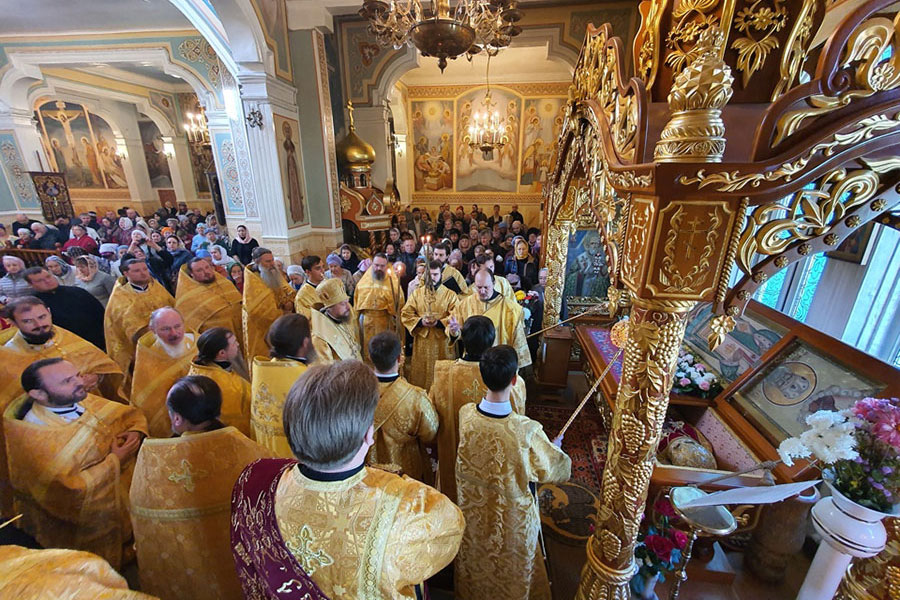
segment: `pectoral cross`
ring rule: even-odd
[[[697,234],[705,234],[710,232],[712,228],[704,229],[698,227],[703,223],[697,216],[693,220],[688,223],[690,229],[683,231],[684,234],[688,234],[688,238],[685,253],[685,258],[690,259],[692,250],[695,249],[693,244],[694,236]]]

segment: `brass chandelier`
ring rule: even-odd
[[[483,51],[492,56],[510,44],[512,38],[520,34],[522,30],[517,24],[523,14],[516,8],[517,0],[459,0],[453,9],[449,0],[432,0],[430,14],[426,14],[422,0],[365,0],[359,14],[369,21],[369,29],[380,45],[400,49],[405,43],[414,46],[424,56],[437,58],[439,67],[443,73],[448,61],[466,53],[468,58]]]
[[[499,111],[496,110],[496,102],[492,101],[489,76],[489,68],[491,55],[489,54],[487,59],[486,78],[486,90],[482,105],[483,112],[477,111],[473,113],[471,122],[463,139],[473,150],[480,150],[485,161],[493,160],[494,150],[503,148],[509,141],[508,126],[501,121]]]

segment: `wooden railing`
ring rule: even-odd
[[[14,256],[22,259],[27,267],[38,266],[43,266],[47,258],[51,256],[62,256],[59,250],[24,249],[8,248],[0,248],[0,259],[4,256]]]

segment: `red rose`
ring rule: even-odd
[[[688,535],[682,531],[677,529],[672,529],[672,537],[675,547],[679,550],[683,550],[686,545],[688,541]]]
[[[654,503],[654,509],[656,512],[669,518],[675,518],[676,516],[675,512],[671,504],[666,498],[661,498]]]
[[[671,540],[665,537],[656,535],[650,535],[644,538],[645,546],[654,553],[660,561],[667,562],[670,560],[672,550],[674,549],[674,545]]]

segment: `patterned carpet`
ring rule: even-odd
[[[562,448],[572,458],[572,480],[594,491],[599,493],[602,470],[605,463],[607,436],[601,420],[594,407],[588,404],[566,433]],[[546,433],[551,439],[556,436],[571,414],[573,408],[541,404],[539,405],[528,405],[526,413],[529,417],[536,420],[542,424]]]

